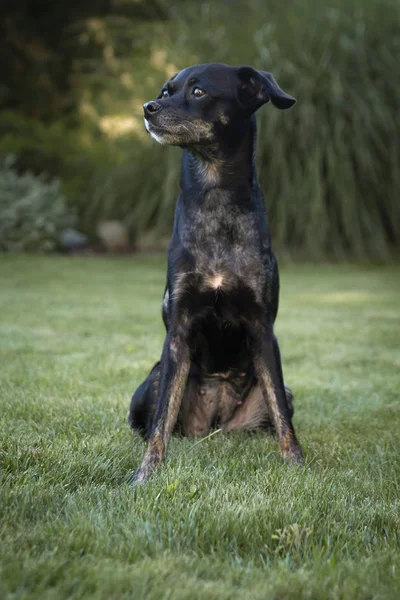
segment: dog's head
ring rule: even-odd
[[[160,143],[189,147],[199,145],[211,145],[217,143],[230,127],[237,126],[238,122],[247,118],[269,100],[278,109],[288,109],[296,102],[294,98],[283,91],[277,83],[271,73],[260,71],[248,66],[234,67],[219,63],[192,66],[183,70],[166,82],[157,98],[144,104],[145,127],[152,137]]]

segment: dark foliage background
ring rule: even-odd
[[[107,218],[122,220],[129,228],[131,238],[162,246],[170,231],[178,181],[180,150],[161,148],[146,137],[142,122],[142,102],[154,97],[163,81],[179,69],[197,62],[221,61],[233,64],[249,64],[272,71],[282,86],[299,99],[295,108],[283,114],[268,106],[259,111],[258,164],[277,250],[293,257],[374,259],[385,260],[398,254],[400,235],[400,78],[397,59],[400,55],[400,5],[397,0],[308,0],[188,1],[92,0],[85,1],[2,0],[0,28],[0,159],[14,154],[18,170],[60,178],[63,196],[82,229],[94,239],[97,222]]]

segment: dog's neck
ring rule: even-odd
[[[255,152],[256,136],[256,121],[254,115],[247,120],[243,121],[226,134],[222,143],[214,146],[208,145],[200,145],[184,150],[181,180],[181,189],[184,196],[193,197],[194,191],[197,196],[203,196],[214,189],[233,190],[240,188],[246,188],[250,191],[256,179]]]

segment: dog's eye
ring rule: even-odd
[[[162,89],[161,96],[163,98],[169,97],[169,93],[167,89],[164,89],[163,91]]]
[[[197,98],[199,98],[205,95],[206,93],[205,91],[198,87],[195,87],[193,90],[192,94]]]

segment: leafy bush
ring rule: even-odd
[[[20,173],[27,170],[37,174],[48,172],[52,178],[61,179],[62,190],[68,198],[74,202],[79,196],[90,178],[97,169],[101,173],[106,165],[111,168],[116,157],[116,150],[96,128],[94,124],[87,119],[85,125],[77,125],[77,121],[64,119],[47,124],[29,117],[18,111],[1,111],[0,116],[0,157],[15,155],[15,165]]]
[[[60,183],[56,180],[48,182],[44,176],[36,176],[28,172],[20,175],[13,166],[14,158],[8,158],[0,163],[0,251],[51,251],[56,248],[58,236],[61,230],[72,225],[74,220],[72,213],[67,211],[63,195],[60,190]]]

